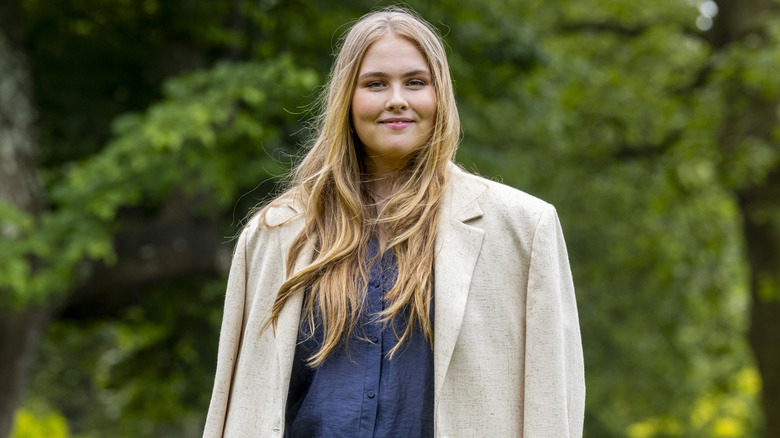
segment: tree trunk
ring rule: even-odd
[[[40,213],[43,203],[43,192],[36,175],[37,139],[35,124],[37,116],[32,95],[32,82],[29,64],[22,46],[22,32],[15,2],[6,0],[0,4],[0,200],[34,216]],[[44,307],[29,307],[25,309],[16,309],[8,305],[7,291],[0,290],[0,300],[3,304],[0,313],[0,437],[7,437],[13,424],[15,410],[19,403],[26,383],[28,369],[47,319],[48,309]],[[6,225],[0,228],[5,238],[17,238],[18,231]]]
[[[750,315],[749,341],[754,353],[762,381],[762,404],[767,437],[780,437],[780,220],[780,169],[775,169],[766,185],[743,190],[739,194],[739,203],[743,221],[746,247],[751,276],[751,287],[752,305]]]
[[[0,312],[0,363],[0,437],[8,436],[13,425],[14,415],[26,385],[29,369],[43,331],[49,320],[49,312],[46,308],[36,307],[31,307],[20,311],[6,311]]]
[[[750,315],[749,343],[753,351],[762,382],[762,407],[765,424],[765,437],[780,437],[780,167],[775,166],[763,181],[735,189],[743,224],[744,239],[750,275],[751,304]],[[741,140],[748,136],[761,139],[776,148],[780,148],[773,134],[775,127],[778,102],[775,98],[744,92],[739,78],[735,78],[729,102],[740,102],[731,106],[721,137],[722,148],[726,157],[739,146]],[[720,10],[710,38],[713,48],[729,50],[729,45],[740,43],[748,34],[765,41],[768,18],[778,14],[772,0],[721,0],[717,2]],[[733,166],[729,161],[724,166]]]
[[[37,115],[32,96],[32,79],[28,61],[25,53],[21,48],[21,32],[18,25],[19,21],[12,2],[1,2],[0,7],[0,199],[30,213],[37,214],[43,204],[42,189],[37,179],[35,169],[37,157],[37,134],[35,126]]]

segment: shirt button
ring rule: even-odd
[[[378,342],[378,337],[376,336],[372,336],[371,339],[372,342],[374,343]]]
[[[370,286],[374,288],[378,288],[380,284],[379,283],[379,282],[375,280],[371,282],[370,281]]]
[[[367,394],[368,398],[372,399],[374,398],[376,394],[372,391],[369,391]]]

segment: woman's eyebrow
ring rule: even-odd
[[[404,74],[403,77],[418,76],[426,75],[424,76],[430,76],[430,72],[427,70],[414,70]]]
[[[372,72],[367,72],[359,75],[358,80],[362,80],[368,78],[374,78],[378,77],[385,78],[389,77],[390,75],[384,72],[378,71],[374,71]],[[413,70],[403,74],[402,77],[419,76],[423,75],[430,76],[430,72],[427,70]]]

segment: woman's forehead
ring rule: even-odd
[[[411,71],[430,73],[428,63],[425,57],[416,45],[406,38],[395,36],[385,36],[380,39],[369,46],[364,56],[359,69],[359,75],[362,76],[373,72],[387,74],[391,72],[398,72],[407,73]]]

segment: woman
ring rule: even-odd
[[[460,128],[449,69],[441,40],[429,24],[405,10],[391,8],[363,16],[348,32],[340,48],[325,91],[316,140],[296,170],[291,188],[264,208],[243,230],[235,251],[228,286],[215,381],[204,437],[356,437],[373,436],[408,437],[581,437],[584,403],[583,363],[575,299],[564,241],[554,207],[512,188],[468,174],[453,164]]]

